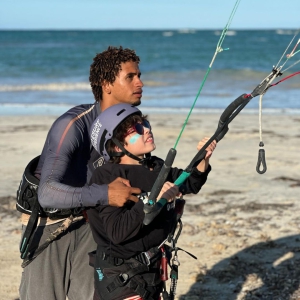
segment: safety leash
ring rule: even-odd
[[[273,75],[269,77],[268,85],[265,90],[260,96],[259,101],[259,136],[260,140],[259,145],[258,159],[257,163],[256,170],[260,175],[266,172],[267,168],[265,155],[264,144],[262,137],[262,103],[263,97],[266,92],[269,88],[278,84],[283,81],[292,77],[299,74],[300,72],[294,73],[286,77],[274,84],[271,84],[275,78],[282,75],[286,71],[295,65],[300,62],[299,60],[287,68],[285,70],[281,71],[283,67],[289,60],[291,58],[297,54],[300,50],[296,51],[297,48],[300,43],[300,39],[299,39],[290,53],[291,54],[286,54],[300,30],[297,30],[295,34],[279,60],[277,64],[272,71]],[[279,65],[282,60],[286,56],[285,62],[280,66]]]

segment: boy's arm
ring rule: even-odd
[[[99,217],[102,221],[104,225],[104,229],[108,237],[113,243],[117,245],[137,236],[143,225],[144,214],[143,210],[144,204],[141,200],[133,205],[129,210],[126,205],[122,208],[117,208],[109,206],[104,206],[100,208],[99,213]]]
[[[205,172],[207,169],[209,165],[209,159],[212,155],[212,154],[216,147],[217,143],[215,140],[206,148],[206,152],[207,151],[205,158],[198,164],[197,169],[201,172]],[[206,142],[210,139],[206,137],[199,141],[199,142],[197,146],[198,151],[202,149],[202,148],[206,143]]]
[[[110,240],[115,244],[119,244],[137,235],[143,224],[144,214],[143,210],[144,206],[143,200],[136,203],[128,203],[121,208],[106,205],[98,207],[99,212],[97,217],[101,219],[103,225],[103,229]],[[105,166],[97,168],[94,172],[90,181],[90,184],[95,185],[106,183],[117,180],[116,176],[111,175],[111,170],[107,169],[105,164]]]

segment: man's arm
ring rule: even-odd
[[[97,185],[87,186],[87,162],[90,155],[89,150],[89,144],[88,135],[84,135],[82,127],[78,126],[75,122],[71,123],[73,119],[68,115],[57,120],[53,125],[49,132],[36,173],[40,175],[40,183],[38,192],[40,204],[44,207],[49,208],[56,208],[67,209],[86,206],[94,206],[98,204],[108,204],[108,185]],[[86,149],[85,153],[79,153],[81,149]]]
[[[36,172],[40,179],[40,183],[38,193],[41,206],[47,208],[51,208],[68,209],[78,207],[84,207],[109,204],[116,206],[123,206],[127,200],[137,202],[138,198],[131,194],[139,194],[141,190],[130,187],[128,180],[119,178],[110,183],[101,185],[95,184],[88,185],[88,168],[87,164],[90,157],[90,140],[83,122],[78,125],[75,121],[69,126],[73,119],[68,116],[67,117],[58,119],[54,124],[50,130]]]

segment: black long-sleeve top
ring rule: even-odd
[[[144,204],[141,200],[136,203],[130,201],[126,206],[119,208],[106,205],[91,208],[87,211],[88,217],[95,241],[101,248],[103,252],[115,257],[127,259],[148,250],[153,247],[160,245],[167,237],[172,226],[173,214],[173,210],[167,210],[167,204],[163,209],[161,213],[147,226],[143,225],[144,214],[143,210]],[[91,178],[90,184],[107,184],[118,177],[127,178],[132,186],[139,187],[142,191],[149,194],[163,164],[161,159],[154,157],[156,166],[152,171],[141,165],[107,164],[96,169]],[[193,170],[186,183],[186,194],[191,193],[197,194],[207,180],[207,176],[211,169],[210,165],[204,173],[198,171],[197,169]],[[176,168],[172,168],[168,176],[166,181],[174,182],[184,170]]]

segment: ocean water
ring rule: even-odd
[[[212,30],[124,31],[0,31],[0,115],[31,114],[58,114],[75,105],[94,102],[88,79],[90,65],[96,53],[102,52],[110,45],[127,47],[135,50],[141,59],[140,67],[144,84],[141,109],[170,112],[188,111],[195,99],[206,71],[212,59],[221,31]],[[278,62],[296,31],[292,30],[230,30],[221,46],[230,50],[218,53],[205,84],[195,106],[195,110],[212,111],[221,111],[236,98],[243,93],[250,93],[271,71]],[[263,98],[263,109],[270,113],[300,113],[300,74],[270,89]],[[244,110],[257,111],[259,97],[255,97]],[[300,70],[300,63],[284,73],[283,77]],[[289,60],[283,69],[300,59],[300,53]],[[291,51],[299,36],[298,36],[287,53]]]

